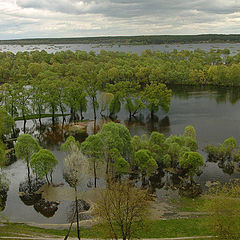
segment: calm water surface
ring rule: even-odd
[[[140,54],[143,50],[150,49],[153,51],[157,51],[170,52],[176,49],[179,51],[187,49],[192,51],[199,48],[208,51],[212,49],[222,49],[226,48],[230,50],[231,54],[237,54],[240,50],[240,43],[201,43],[197,44],[172,44],[166,45],[168,44],[148,45],[110,45],[88,44],[67,44],[45,45],[0,45],[0,51],[9,51],[15,53],[19,51],[35,51],[35,50],[39,51],[44,50],[50,53],[69,50],[74,51],[78,50],[90,52],[91,51],[98,53],[103,49],[109,51],[121,51],[131,53],[135,53]]]
[[[132,136],[145,134],[149,135],[153,131],[158,131],[163,133],[167,136],[174,134],[182,134],[186,125],[193,125],[195,128],[199,145],[199,150],[203,155],[206,161],[206,155],[201,150],[207,143],[216,144],[221,142],[226,138],[233,136],[240,144],[240,94],[239,89],[235,89],[180,87],[174,87],[170,110],[167,114],[159,111],[152,122],[149,113],[146,109],[132,121],[128,121],[128,116],[123,107],[121,111],[117,116],[117,120],[128,127]],[[10,187],[5,208],[3,213],[13,221],[47,223],[65,223],[69,214],[71,201],[60,201],[58,209],[52,217],[47,218],[35,210],[33,206],[28,206],[23,203],[19,197],[19,183],[25,180],[27,172],[25,164],[19,160],[6,169],[7,176],[10,180]],[[42,146],[49,148],[59,160],[59,164],[54,172],[54,183],[64,183],[67,185],[62,176],[64,154],[58,149],[62,139],[60,134],[51,135],[51,120],[46,118],[45,123],[47,127],[44,134],[40,135],[37,129],[38,121],[29,120],[27,123],[28,132],[32,134],[40,140]],[[196,177],[196,181],[204,187],[207,181],[219,181],[223,183],[227,181],[231,178],[238,177],[237,173],[230,175],[226,173],[215,163],[210,163],[206,162],[206,167],[203,169],[203,173],[198,177]],[[85,119],[93,119],[93,113],[90,109],[85,115]],[[159,176],[154,180],[157,184],[165,181],[166,176],[162,178]],[[91,122],[87,128],[88,135],[93,133],[93,125]],[[89,182],[84,182],[81,189],[87,189],[89,186]],[[99,114],[97,124],[100,125],[104,123]],[[22,128],[23,122],[17,121],[17,127]],[[98,185],[103,185],[103,179],[101,179]],[[60,123],[63,121],[59,118]]]

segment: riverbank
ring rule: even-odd
[[[188,218],[164,220],[146,221],[146,227],[137,234],[139,235],[134,237],[147,238],[167,238],[188,237],[211,236],[214,234],[206,228],[207,223],[211,221],[210,217],[196,217],[194,218]],[[5,223],[0,226],[0,240],[3,236],[8,237],[16,237],[31,236],[40,237],[46,235],[54,237],[62,237],[67,233],[67,229],[62,230],[52,229],[47,229],[30,226],[25,224],[17,223]],[[86,238],[95,239],[104,238],[105,232],[105,227],[103,224],[99,224],[92,227],[86,228],[81,228],[81,237]],[[76,237],[76,233],[73,229],[69,237]]]
[[[187,237],[210,236],[214,235],[212,231],[207,227],[211,221],[211,217],[200,211],[200,206],[204,203],[202,198],[193,199],[181,198],[182,199],[170,201],[164,205],[162,204],[155,204],[152,208],[149,218],[145,223],[145,227],[138,232],[135,238],[174,238]],[[65,236],[67,232],[68,224],[35,224],[31,223],[27,224],[19,223],[9,223],[8,222],[0,224],[0,236],[11,237],[21,237],[28,236],[42,237],[48,235],[48,238],[53,239],[52,238]],[[105,237],[106,229],[106,225],[100,223],[90,224],[82,223],[81,221],[81,236],[84,238],[96,239]],[[76,232],[74,231],[75,225],[73,225],[73,229],[69,237],[76,237]]]

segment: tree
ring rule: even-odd
[[[153,82],[149,83],[151,84],[147,84],[143,92],[142,93],[143,98],[147,104],[147,107],[151,113],[151,117],[153,120],[154,114],[154,113],[158,111],[160,105],[161,109],[165,112],[167,112],[169,111],[171,96],[171,90],[168,90],[165,84]]]
[[[31,113],[30,104],[30,96],[31,92],[28,86],[27,85],[26,87],[27,83],[23,81],[22,82],[18,82],[16,88],[17,101],[17,105],[18,111],[19,109],[23,118],[24,124],[23,130],[24,134],[26,132],[26,128],[27,116]]]
[[[129,131],[124,125],[112,122],[110,122],[106,124],[105,123],[100,133],[101,140],[103,145],[104,157],[107,164],[106,171],[106,173],[108,173],[110,160],[109,154],[111,150],[115,148],[119,151],[120,155],[128,161],[130,161],[130,160],[132,156],[132,149],[130,132]]]
[[[141,149],[135,153],[135,159],[136,165],[140,170],[142,174],[142,179],[143,185],[145,182],[145,176],[148,176],[155,172],[157,170],[158,166],[156,162],[153,158],[149,150],[143,149]]]
[[[189,125],[187,126],[186,126],[184,130],[184,134],[182,134],[186,137],[189,137],[195,140],[196,140],[196,132],[193,126]]]
[[[123,240],[132,239],[134,234],[136,233],[139,227],[141,227],[149,211],[150,199],[147,190],[137,189],[132,183],[128,181],[120,182],[114,182],[109,185],[105,190],[103,190],[95,206],[94,213],[99,217],[101,221],[107,224],[106,230],[107,236],[103,236],[110,238],[118,239],[118,229],[120,229],[120,235]]]
[[[65,179],[69,185],[69,186],[74,188],[75,194],[76,215],[77,217],[77,231],[78,239],[80,239],[79,217],[78,210],[78,196],[77,198],[78,192],[78,185],[81,183],[88,172],[88,163],[85,157],[81,151],[80,150],[79,146],[76,142],[76,140],[72,137],[67,139],[67,145],[66,143],[62,145],[62,149],[65,149],[68,153],[64,161],[64,173]],[[69,233],[68,233],[65,238],[66,240],[67,238]]]
[[[25,159],[26,163],[27,163],[28,175],[29,187],[31,186],[30,173],[30,160],[32,156],[34,153],[39,151],[40,149],[40,147],[38,143],[31,135],[27,134],[21,134],[17,139],[17,141],[15,145],[15,153],[17,158],[20,159]]]
[[[110,111],[110,117],[113,115],[117,114],[121,109],[121,104],[119,95],[115,95],[111,102],[110,103],[109,109]]]
[[[98,165],[103,163],[104,162],[104,158],[103,145],[101,139],[100,134],[95,134],[97,135],[91,135],[87,137],[85,141],[81,144],[81,149],[82,151],[88,158],[90,165],[92,165],[94,176],[94,185],[96,189],[97,181],[97,171]]]
[[[203,158],[202,157],[199,153],[195,152],[186,152],[180,157],[179,162],[180,169],[181,168],[187,170],[187,174],[190,178],[191,180],[192,183],[193,181],[193,176],[199,171],[199,167],[203,166],[204,164]]]
[[[30,165],[33,170],[33,172],[37,174],[37,176],[41,179],[45,176],[48,183],[49,185],[50,183],[48,178],[48,174],[50,171],[51,175],[51,184],[52,182],[52,172],[54,168],[58,163],[58,161],[55,157],[49,150],[45,149],[42,149],[37,152],[33,154],[31,158]]]

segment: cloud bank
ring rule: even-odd
[[[77,0],[0,0],[0,39],[28,38],[45,37],[73,37],[96,36],[138,35],[159,34],[194,34],[217,33],[240,33],[240,0],[147,0]]]

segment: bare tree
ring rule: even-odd
[[[65,159],[64,164],[64,175],[65,179],[71,187],[73,187],[75,191],[75,199],[76,209],[74,215],[76,214],[77,220],[77,231],[78,239],[80,239],[79,217],[78,208],[78,198],[77,200],[78,192],[78,187],[81,182],[83,182],[84,179],[87,175],[89,170],[88,169],[88,162],[80,150],[78,146],[78,145],[73,142],[73,143],[69,145],[68,150],[68,154]],[[68,237],[68,233],[65,238],[66,240]],[[74,216],[73,219],[74,221]]]
[[[96,204],[94,212],[100,218],[101,222],[105,222],[107,227],[106,231],[110,234],[106,237],[118,239],[119,227],[122,240],[131,239],[136,231],[142,224],[149,210],[150,200],[150,196],[147,191],[148,190],[139,189],[129,181],[126,180],[120,183],[119,181],[111,183],[101,194],[99,199]]]

